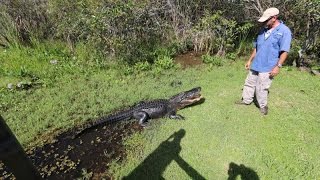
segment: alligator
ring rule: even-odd
[[[111,123],[119,121],[126,120],[134,119],[138,120],[139,125],[145,128],[149,119],[154,119],[163,117],[167,117],[171,119],[181,120],[185,118],[177,113],[177,111],[185,107],[196,103],[203,99],[201,95],[201,87],[197,87],[187,91],[185,91],[175,95],[168,99],[159,99],[147,101],[142,101],[138,103],[134,106],[126,110],[120,111],[114,114],[107,116],[101,118],[84,126],[81,130],[77,132],[74,138],[79,136],[84,133],[84,132],[106,123]]]

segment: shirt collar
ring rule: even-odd
[[[275,30],[279,30],[283,24],[283,21],[279,20],[280,24],[273,29]]]

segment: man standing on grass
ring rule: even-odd
[[[278,19],[279,11],[277,8],[270,8],[265,10],[262,16],[258,21],[264,25],[264,27],[259,33],[257,38],[255,42],[254,49],[249,59],[245,65],[245,67],[249,72],[244,85],[242,96],[242,100],[235,103],[242,105],[247,105],[251,104],[255,95],[262,114],[267,115],[268,111],[267,100],[270,86],[274,77],[279,74],[280,70],[288,55],[290,49],[290,45],[292,37],[290,29],[285,25]]]

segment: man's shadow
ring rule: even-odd
[[[232,162],[229,165],[228,176],[229,174],[228,180],[235,180],[239,178],[240,176],[241,180],[259,180],[259,177],[255,171],[250,168],[247,167],[242,164],[238,165]]]
[[[164,179],[162,175],[166,168],[173,160],[193,179],[197,179],[204,180],[205,178],[203,177],[192,167],[184,160],[183,160],[179,154],[182,150],[180,143],[182,138],[185,136],[186,132],[184,129],[180,129],[179,131],[174,133],[166,140],[161,143],[156,150],[155,150],[139,165],[127,176],[122,179],[137,179],[141,180],[146,179]]]

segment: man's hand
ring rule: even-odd
[[[280,69],[277,65],[276,67],[274,67],[270,73],[270,76],[273,77],[277,76],[280,72]]]
[[[256,48],[253,49],[255,50],[253,50],[249,59],[246,63],[245,65],[245,69],[247,70],[251,69],[250,68],[251,63],[254,58],[256,54]]]
[[[274,67],[270,73],[270,77],[274,77],[276,76],[280,73],[280,69],[281,65],[280,67],[278,66],[279,64],[282,65],[285,61],[288,56],[288,52],[282,51],[281,51],[279,60],[277,64],[278,64],[278,65]]]
[[[251,61],[249,59],[245,65],[245,69],[248,70],[250,69]]]

